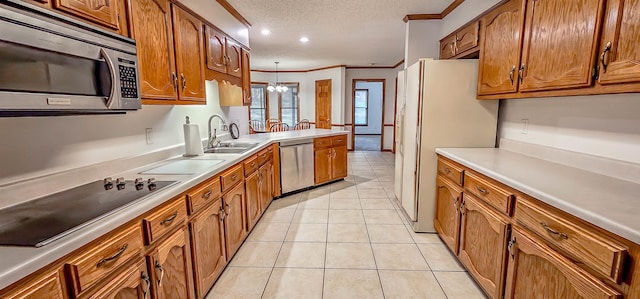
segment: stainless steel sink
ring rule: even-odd
[[[239,154],[249,150],[251,148],[235,147],[213,147],[215,148],[210,148],[205,150],[204,153],[208,153],[227,154]]]
[[[218,144],[218,147],[235,148],[252,148],[258,145],[258,143],[251,143],[233,142],[226,142]]]

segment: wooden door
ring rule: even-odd
[[[445,59],[449,59],[455,56],[456,54],[456,38],[455,34],[451,34],[453,35],[447,37],[444,39],[440,41],[440,59],[444,60]]]
[[[436,209],[434,221],[434,226],[437,233],[454,254],[458,254],[458,250],[460,231],[460,217],[459,208],[462,202],[462,189],[448,180],[438,175],[436,182]]]
[[[206,33],[207,39],[206,43],[207,47],[206,52],[206,56],[207,68],[211,70],[217,71],[222,73],[226,73],[226,65],[227,67],[225,51],[226,47],[226,36],[221,32],[208,26],[206,28]]]
[[[260,171],[255,171],[245,179],[245,200],[247,223],[247,230],[251,230],[256,223],[259,218],[261,214],[261,206],[260,190],[264,184],[260,179]]]
[[[244,206],[245,194],[244,189],[244,185],[241,183],[226,193],[223,197],[223,201],[225,213],[224,224],[226,251],[227,256],[229,259],[233,256],[240,246],[248,233],[246,226],[246,220]]]
[[[213,285],[215,281],[226,265],[227,260],[226,258],[223,222],[224,212],[221,199],[217,199],[213,204],[195,217],[190,226],[192,237],[191,241],[192,249],[192,258],[195,278],[194,279],[196,288],[197,298],[202,299]]]
[[[237,77],[242,77],[242,49],[239,44],[227,38],[226,48],[225,52],[227,57],[226,56],[227,62],[227,74]]]
[[[8,291],[6,289],[0,293],[0,298],[31,299],[51,298],[52,299],[62,299],[67,298],[66,286],[64,288],[64,281],[62,277],[62,270],[59,271],[55,270],[32,278],[30,278],[24,283],[19,286]]]
[[[509,223],[505,218],[473,197],[465,194],[461,211],[461,215],[462,219],[459,254],[459,258],[479,284],[491,298],[496,299],[501,298],[503,290],[504,276],[506,265],[506,247],[508,240]]]
[[[127,267],[123,270],[115,277],[109,280],[106,285],[103,286],[94,292],[89,296],[83,296],[80,298],[111,299],[147,299],[151,298],[150,290],[151,288],[151,279],[147,271],[147,265],[145,261],[141,259],[140,261]]]
[[[170,4],[168,0],[127,0],[131,11],[130,17],[131,35],[136,41],[141,93],[142,99],[177,100],[177,90],[178,78],[176,74],[173,35],[171,20]]]
[[[176,65],[178,72],[178,77],[179,85],[178,92],[180,100],[195,101],[199,101],[206,102],[205,93],[204,59],[203,28],[202,22],[197,18],[177,7],[173,5],[173,24],[175,41]]]
[[[610,84],[636,82],[640,82],[640,48],[638,45],[640,42],[640,23],[638,22],[640,9],[640,0],[609,0],[607,3],[603,33],[600,45],[600,67],[599,82],[602,84]]]
[[[54,0],[53,3],[55,8],[68,13],[111,29],[118,31],[119,29],[118,1],[100,0]]]
[[[331,129],[331,115],[332,85],[331,78],[326,80],[319,80],[315,82],[316,106],[316,123],[314,127],[324,129]]]
[[[524,13],[526,4],[526,0],[511,0],[492,11],[482,18],[481,23],[481,30],[479,74],[478,91],[478,95],[487,95],[509,93],[513,93],[517,91],[518,85],[518,75],[522,42],[522,36],[524,21]]]
[[[455,48],[455,54],[457,55],[464,52],[472,49],[478,46],[479,38],[479,28],[481,22],[477,21],[473,23],[462,29],[456,33]]]
[[[332,174],[331,179],[343,178],[347,176],[347,150],[346,146],[340,146],[332,148],[333,153],[332,162],[331,161],[332,167]]]
[[[270,184],[270,180],[271,166],[270,162],[265,163],[267,164],[262,165],[259,169],[260,184],[259,189],[260,207],[260,211],[265,211],[272,200]]]
[[[592,276],[567,259],[544,244],[544,242],[525,233],[518,228],[514,228],[510,242],[508,270],[506,284],[505,298],[523,299],[550,298],[622,298],[620,294]]]
[[[150,267],[152,274],[152,285],[156,299],[164,299],[183,298],[188,299],[193,298],[193,294],[191,274],[191,261],[187,231],[183,229],[177,231],[163,242],[159,244],[150,257]]]
[[[250,57],[250,53],[248,50],[242,49],[242,57],[241,61],[242,73],[242,77],[243,99],[243,104],[246,106],[250,106],[252,101],[251,94],[251,80]]]
[[[332,153],[332,148],[327,148],[325,149],[321,149],[315,150],[314,155],[314,166],[315,180],[315,184],[320,184],[331,180],[332,171],[331,167]]]
[[[568,1],[546,0],[529,0],[526,15],[524,42],[521,67],[522,71],[522,80],[519,91],[535,91],[585,87],[590,86],[593,81],[592,71],[596,60],[599,28],[605,0],[574,0]]]

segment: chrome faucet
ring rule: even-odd
[[[216,129],[214,127],[213,134],[212,133],[212,128],[211,123],[214,118],[218,118],[221,120],[222,124],[222,130],[224,131],[228,130],[227,127],[225,119],[220,115],[218,114],[214,114],[209,118],[208,125],[208,135],[209,137],[208,142],[208,146],[209,148],[213,148],[215,143],[217,139],[216,133]],[[221,143],[218,139],[217,144]]]

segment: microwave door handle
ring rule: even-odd
[[[116,90],[117,76],[115,67],[112,60],[110,58],[104,48],[100,48],[100,53],[103,58],[108,66],[111,77],[111,90],[110,95],[107,99],[106,106],[107,108],[111,108],[112,102],[114,99],[116,95]]]

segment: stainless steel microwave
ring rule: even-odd
[[[131,39],[97,28],[20,1],[2,0],[0,4],[0,116],[48,115],[122,112],[141,108],[138,65],[135,41]]]

